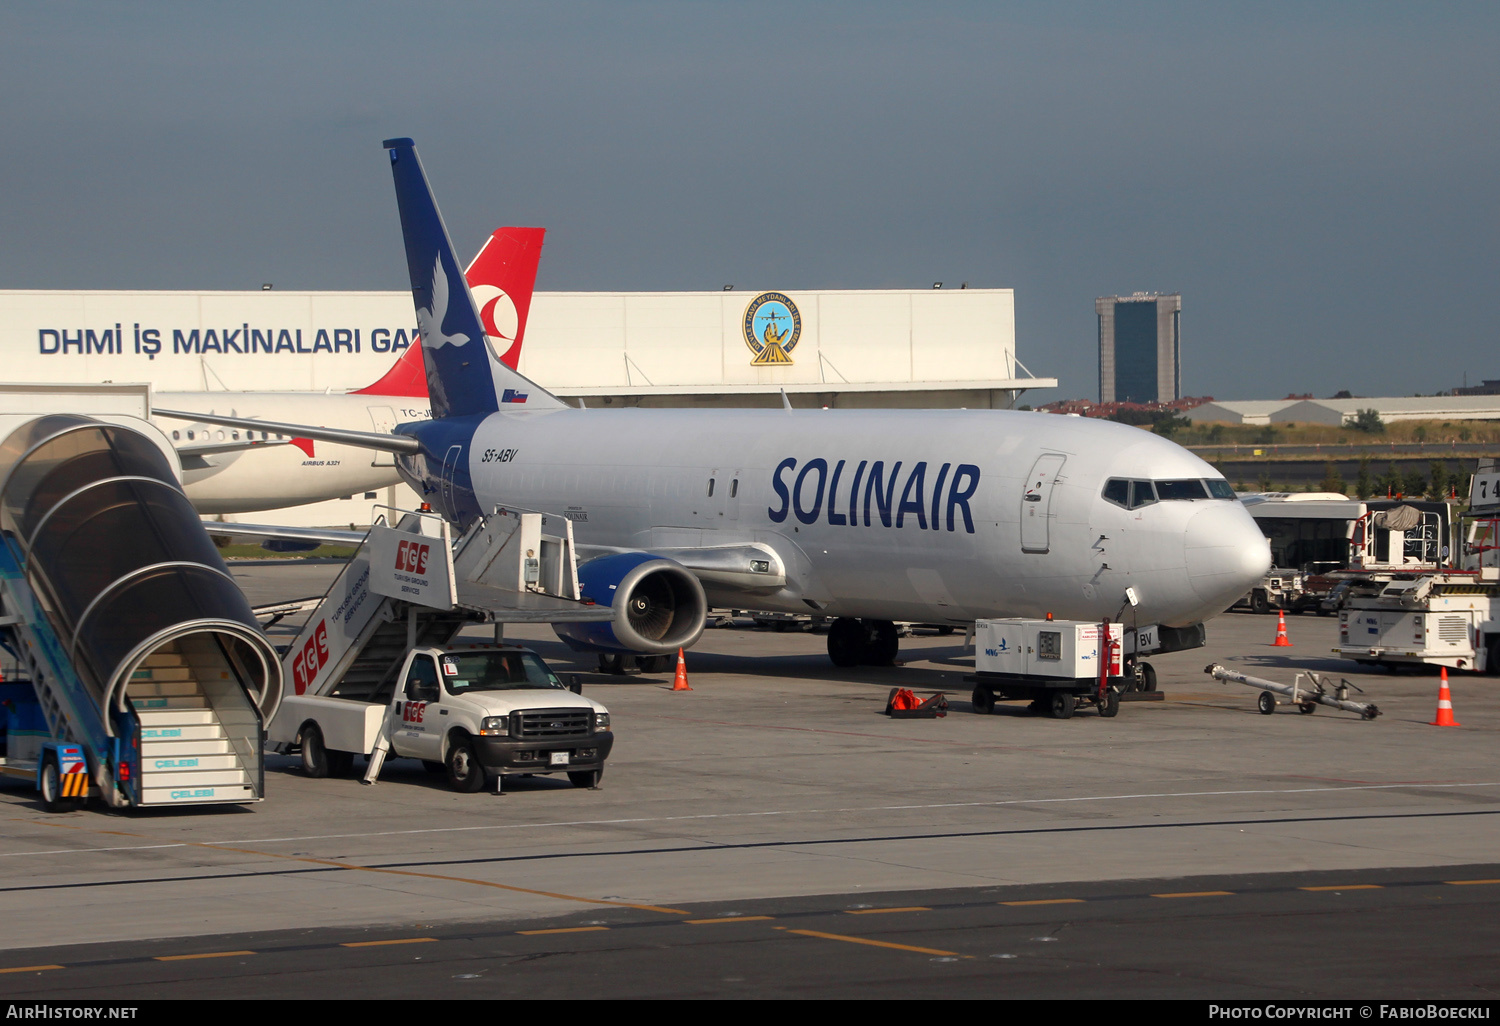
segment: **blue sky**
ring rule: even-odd
[[[0,173],[0,288],[403,288],[405,279],[383,137],[415,137],[459,249],[470,252],[498,224],[540,224],[550,229],[537,286],[551,291],[928,287],[933,281],[1016,288],[1018,354],[1034,372],[1063,379],[1054,397],[1096,394],[1095,296],[1137,290],[1183,292],[1184,391],[1226,398],[1275,398],[1294,390],[1400,396],[1500,375],[1493,295],[1499,283],[1500,5],[1343,3],[871,3],[335,4],[0,4],[0,126],[9,145]]]

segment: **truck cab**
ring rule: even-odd
[[[613,742],[608,709],[564,685],[536,653],[520,646],[454,644],[444,647],[417,646],[409,651],[395,681],[394,692],[386,702],[367,702],[335,697],[295,696],[273,725],[272,740],[300,742],[303,768],[311,777],[346,772],[355,753],[372,754],[384,734],[389,756],[419,759],[430,769],[444,771],[453,789],[470,793],[505,775],[565,773],[576,787],[597,787]]]

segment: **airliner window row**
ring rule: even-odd
[[[181,440],[181,430],[173,430],[170,435],[174,441]],[[187,440],[191,441],[195,440],[195,431],[189,428],[186,432]],[[246,440],[255,440],[256,432],[252,431],[245,431]],[[201,432],[204,440],[211,440],[210,431],[204,428]],[[240,438],[240,431],[236,430],[230,433],[233,440],[237,442]],[[270,440],[270,432],[261,431],[259,436],[264,440]],[[216,437],[222,442],[225,438],[224,430],[219,430]],[[275,437],[280,440],[283,436],[278,432]]]
[[[1225,479],[1215,479],[1185,479],[1156,481],[1111,479],[1106,482],[1102,494],[1107,501],[1128,509],[1135,509],[1160,501],[1201,500],[1234,500],[1237,495]]]

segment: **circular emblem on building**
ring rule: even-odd
[[[790,353],[797,344],[801,330],[800,314],[794,302],[784,294],[777,292],[765,292],[755,297],[746,308],[743,324],[745,341],[754,354],[751,365],[783,365],[793,363]]]

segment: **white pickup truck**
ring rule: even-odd
[[[287,696],[269,730],[269,741],[279,745],[300,744],[303,770],[311,777],[348,774],[355,754],[372,755],[385,735],[389,757],[419,758],[431,771],[444,771],[454,790],[474,793],[505,774],[544,774],[565,772],[576,787],[596,787],[613,744],[608,709],[565,686],[530,649],[504,645],[453,645],[446,648],[418,647],[409,651],[388,701],[370,702],[346,698],[305,695]]]

